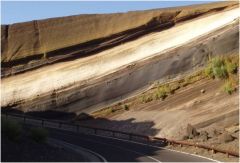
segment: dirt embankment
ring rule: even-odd
[[[217,130],[230,126],[238,122],[238,92],[234,92],[231,96],[222,90],[223,83],[224,82],[216,79],[214,80],[205,79],[181,88],[173,93],[175,94],[169,95],[165,100],[153,100],[146,103],[141,101],[139,96],[139,102],[129,106],[129,110],[116,111],[99,117],[107,118],[109,121],[95,120],[85,121],[85,123],[114,129],[115,128],[125,131],[129,131],[142,134],[151,135],[148,131],[149,128],[145,128],[130,126],[117,126],[111,122],[115,121],[123,121],[129,119],[134,119],[134,122],[152,121],[154,124],[153,128],[159,129],[157,134],[152,136],[167,137],[165,138],[181,140],[186,134],[186,128],[188,124],[195,126],[197,130],[201,129],[210,130],[209,128],[214,128]],[[201,89],[206,92],[201,93]]]
[[[129,100],[129,102],[122,102],[119,107],[128,105],[128,107],[121,110],[113,110],[105,114],[94,113],[98,116],[94,119],[81,121],[78,123],[109,129],[154,136],[177,140],[188,141],[206,145],[225,150],[237,152],[239,151],[239,112],[238,108],[239,104],[239,96],[237,91],[230,95],[223,91],[223,81],[216,79],[215,80],[209,79],[204,79],[192,84],[188,85],[177,90],[172,94],[168,95],[164,100],[153,100],[146,103],[141,101],[141,98],[137,99],[139,102]],[[226,157],[226,155],[220,154],[214,154],[203,149],[191,148],[186,147],[170,146],[171,148],[197,154],[202,155],[223,161],[235,161],[239,159],[235,157]],[[150,123],[151,127],[144,125],[138,125],[139,124]],[[193,134],[192,137],[184,137],[189,134]],[[153,130],[158,132],[154,133],[153,134]],[[129,121],[132,123],[125,123]],[[190,127],[187,125],[191,124]]]
[[[113,14],[85,15],[49,19],[1,26],[1,34],[2,54],[1,58],[2,68],[2,76],[6,76],[24,71],[44,65],[54,63],[60,61],[72,59],[92,54],[119,44],[139,37],[155,30],[159,30],[170,27],[179,22],[185,21],[199,16],[205,14],[216,12],[239,6],[237,2],[219,2],[210,4],[173,8],[152,10],[123,13]]]

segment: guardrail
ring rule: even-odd
[[[239,157],[239,153],[237,152],[220,149],[210,146],[194,143],[183,141],[170,140],[170,139],[156,137],[145,135],[139,134],[120,131],[109,129],[102,128],[88,125],[79,124],[75,124],[70,122],[66,122],[57,120],[52,120],[35,117],[17,114],[12,114],[4,113],[7,120],[9,116],[14,117],[20,118],[22,119],[24,124],[27,124],[27,122],[32,122],[31,124],[43,127],[47,127],[54,128],[62,129],[72,131],[79,132],[87,134],[102,135],[105,133],[108,137],[113,137],[135,141],[144,141],[149,143],[153,143],[155,145],[164,145],[171,144],[169,145],[191,146],[205,149],[210,150],[214,153],[218,153],[216,152],[227,154],[227,156],[231,155],[232,156]],[[49,127],[49,123],[55,124],[55,127],[51,125]],[[83,130],[86,129],[92,131],[92,134],[88,131]],[[39,121],[37,125],[36,121]],[[32,123],[35,121],[35,124]]]
[[[10,117],[20,118],[23,122],[25,124],[29,123],[29,124],[42,127],[56,128],[61,129],[78,132],[95,134],[96,135],[106,135],[110,137],[114,137],[124,139],[138,141],[146,141],[150,142],[153,141],[153,137],[146,135],[139,134],[126,132],[122,131],[113,130],[99,127],[81,124],[75,124],[70,122],[66,122],[57,120],[52,120],[41,118],[35,117],[19,114],[12,114],[2,113],[7,119]],[[164,138],[159,138],[156,141],[162,145],[166,145],[167,143],[166,139]],[[86,130],[87,128],[87,132]]]

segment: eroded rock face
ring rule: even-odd
[[[219,143],[227,143],[233,141],[234,139],[231,134],[230,134],[226,132],[225,132],[219,136]]]
[[[187,126],[187,130],[186,128],[187,132],[188,138],[193,139],[195,137],[199,135],[199,133],[196,129],[195,127],[194,127],[190,124],[188,124]]]
[[[166,9],[132,12],[127,13],[109,14],[89,15],[71,16],[67,17],[33,21],[24,23],[20,23],[9,25],[1,25],[1,39],[2,49],[1,54],[2,72],[2,76],[6,76],[22,72],[48,64],[81,57],[93,54],[97,51],[103,50],[109,48],[138,37],[155,30],[159,30],[173,26],[176,23],[194,18],[204,14],[207,14],[228,9],[232,7],[237,7],[237,2],[220,2],[212,4],[199,5],[188,7],[182,7]]]
[[[236,23],[229,25],[206,36],[204,36],[185,45],[174,49],[160,55],[147,60],[148,61],[140,61],[134,64],[134,66],[128,66],[116,72],[95,80],[84,81],[83,84],[79,83],[65,87],[61,87],[58,89],[52,88],[43,94],[35,94],[30,98],[23,100],[19,100],[15,99],[9,102],[4,103],[2,102],[2,108],[15,108],[24,111],[32,111],[47,110],[55,108],[57,110],[75,112],[92,112],[88,108],[93,107],[98,104],[105,103],[118,99],[127,94],[137,90],[149,84],[149,81],[153,81],[161,79],[163,80],[171,76],[173,77],[182,73],[196,70],[205,64],[209,56],[221,55],[225,55],[234,53],[238,53],[238,31],[238,21]],[[2,93],[7,90],[5,82],[5,78],[2,81],[3,86]],[[10,97],[13,98],[22,95],[18,93]],[[40,85],[40,90],[43,90],[44,85]],[[2,95],[2,101],[7,97]],[[12,78],[14,83],[17,78]],[[23,81],[23,78],[18,79]],[[42,84],[49,84],[43,82]]]
[[[202,141],[207,141],[209,137],[208,134],[209,133],[205,131],[201,131],[199,135],[199,136]]]
[[[102,105],[112,102],[144,87],[148,86],[149,82],[159,80],[164,81],[170,76],[173,78],[181,74],[194,71],[202,67],[210,56],[238,53],[239,40],[238,33],[237,9],[231,8],[234,3],[227,3],[223,2],[208,6],[208,5],[186,8],[180,12],[178,8],[167,10],[158,10],[139,12],[133,12],[133,18],[138,18],[136,22],[140,21],[143,26],[138,26],[132,31],[132,27],[136,25],[131,22],[126,21],[126,26],[120,27],[122,31],[127,25],[127,33],[122,33],[111,36],[117,31],[109,31],[101,28],[96,31],[90,24],[85,24],[81,27],[82,22],[96,21],[96,27],[115,22],[129,14],[96,15],[51,19],[11,25],[3,28],[2,40],[4,44],[2,61],[4,76],[21,72],[32,68],[37,65],[52,64],[41,68],[2,79],[2,98],[1,100],[2,108],[13,108],[25,111],[36,111],[54,109],[63,111],[78,112],[89,112],[93,111],[95,106]],[[191,18],[200,14],[208,13],[209,15],[185,22],[180,25],[175,26],[164,31],[154,31],[150,31],[163,25],[170,24],[182,21],[181,17],[187,18],[190,12]],[[94,54],[87,57],[54,64],[56,62],[70,56],[74,58],[77,55],[89,55],[89,53]],[[26,41],[28,35],[23,35],[26,29],[29,33],[29,37],[37,37],[41,36],[41,44],[31,39]],[[76,37],[78,37],[74,43],[77,47],[69,42]],[[199,27],[189,33],[188,29],[196,27]],[[30,57],[30,62],[25,63],[25,59]],[[102,38],[98,39],[99,35],[94,35],[94,33],[100,34]],[[137,36],[140,33],[145,35],[141,37]],[[130,41],[123,44],[117,45],[125,41]],[[221,13],[215,13],[216,8]],[[89,44],[88,40],[95,40]],[[105,47],[111,48],[106,50],[100,48],[107,48]],[[19,59],[21,63],[14,62]],[[57,30],[51,30],[54,26]],[[108,34],[111,38],[105,38]],[[16,43],[13,41],[16,35]],[[198,9],[199,12],[193,12]],[[182,37],[176,37],[177,34]],[[21,36],[27,37],[21,39]],[[206,25],[202,22],[209,23]],[[100,49],[105,51],[99,52]],[[142,21],[139,17],[143,17]],[[35,29],[31,32],[31,28]],[[15,31],[11,34],[11,30]],[[132,40],[133,36],[136,40]],[[16,54],[13,58],[12,54]],[[47,51],[40,51],[43,49]]]

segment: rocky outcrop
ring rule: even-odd
[[[227,143],[232,141],[235,139],[231,136],[232,135],[226,132],[224,132],[224,133],[220,135],[219,139],[219,143]]]
[[[187,134],[188,138],[192,139],[193,138],[199,135],[199,132],[195,129],[197,128],[193,127],[190,123],[189,125],[188,123],[187,127],[186,131],[187,129]]]
[[[236,22],[218,30],[191,42],[186,45],[176,48],[160,55],[158,55],[147,60],[137,62],[132,66],[127,66],[116,72],[106,75],[100,79],[91,80],[86,84],[81,85],[77,84],[47,92],[36,97],[22,101],[16,101],[2,107],[5,108],[15,108],[26,112],[31,111],[49,110],[54,108],[59,111],[76,112],[76,113],[87,112],[91,112],[91,109],[100,104],[108,104],[109,102],[113,102],[120,99],[124,96],[129,94],[149,84],[149,81],[159,80],[161,82],[170,77],[174,77],[183,73],[193,71],[202,67],[210,56],[238,53],[239,35],[239,30],[238,22]]]

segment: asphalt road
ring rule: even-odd
[[[108,162],[210,162],[215,161],[210,159],[196,155],[194,155],[164,148],[159,145],[155,146],[148,144],[126,140],[122,140],[117,138],[113,138],[96,135],[92,135],[76,132],[76,128],[69,128],[69,126],[64,127],[63,125],[61,129],[57,129],[58,125],[54,125],[47,122],[46,121],[44,126],[49,130],[49,136],[50,140],[52,139],[60,141],[66,144],[69,144],[73,146],[86,149],[95,153],[103,158]],[[25,125],[32,126],[39,126],[39,121],[31,119],[27,119]],[[11,116],[8,118],[14,119],[22,123],[24,119],[17,117]]]
[[[54,139],[59,140],[85,148],[97,153],[103,157],[109,162],[148,162],[212,162],[212,160],[194,155],[189,154],[157,147],[145,145],[141,143],[136,143],[132,142],[113,138],[109,138],[91,135],[87,135],[73,132],[69,131],[65,131],[54,129],[50,129],[50,137]]]

